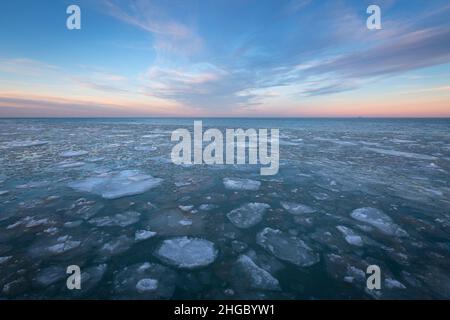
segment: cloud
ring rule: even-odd
[[[347,77],[360,78],[381,76],[397,74],[421,68],[444,64],[450,62],[450,28],[446,27],[437,27],[433,28],[419,30],[407,33],[391,39],[385,43],[375,47],[360,52],[343,55],[336,59],[308,69],[307,72],[313,74],[336,73]]]
[[[203,39],[190,27],[169,17],[163,12],[162,8],[155,5],[151,1],[135,0],[124,2],[122,1],[104,0],[106,11],[109,15],[119,20],[148,32],[154,37],[153,49],[160,55],[166,54],[189,55],[197,53],[203,48]]]
[[[16,75],[25,76],[31,76],[35,77],[44,75],[45,74],[60,72],[61,70],[59,67],[52,65],[39,61],[33,59],[25,58],[4,58],[0,60],[0,72]]]
[[[60,97],[54,96],[28,95],[9,93],[0,93],[0,117],[18,117],[22,116],[33,117],[41,117],[48,116],[63,117],[67,116],[74,117],[121,116],[156,116],[179,115],[190,115],[194,111],[180,105],[164,103],[164,102],[150,104],[149,102],[111,99],[110,100],[98,98],[85,99]]]

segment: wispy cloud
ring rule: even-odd
[[[175,20],[166,14],[162,8],[157,6],[150,1],[137,0],[127,1],[128,2],[109,0],[103,0],[106,8],[106,12],[113,17],[119,20],[148,32],[154,37],[153,49],[160,54],[180,54],[185,55],[194,54],[200,51],[203,46],[203,39],[195,32],[193,28],[185,24]]]

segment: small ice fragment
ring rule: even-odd
[[[204,211],[208,211],[218,208],[218,206],[213,204],[201,204],[199,207],[200,210]]]
[[[258,191],[262,182],[258,181],[249,179],[233,178],[223,178],[223,183],[226,189],[233,190]]]
[[[81,150],[79,151],[74,151],[70,150],[72,151],[66,151],[61,153],[60,156],[65,157],[76,157],[86,155],[89,153],[86,151]]]
[[[384,282],[386,287],[390,289],[406,289],[406,286],[405,286],[400,282],[394,279],[388,278],[386,278]]]
[[[126,212],[117,214],[111,217],[106,216],[102,217],[94,218],[90,220],[89,219],[89,223],[94,225],[98,227],[108,227],[115,226],[126,227],[135,223],[139,221],[139,218],[141,214],[138,212],[132,211],[128,211]]]
[[[279,281],[275,278],[268,272],[257,265],[255,263],[251,258],[246,255],[241,255],[237,261],[237,265],[238,269],[246,279],[248,279],[250,287],[257,290],[270,290],[275,291],[280,290]]]
[[[48,144],[48,142],[47,141],[33,140],[27,140],[25,141],[15,141],[8,144],[7,147],[12,148],[33,147],[34,146],[42,146]]]
[[[195,207],[192,205],[187,205],[185,206],[181,205],[179,206],[180,210],[187,212],[188,211],[189,211]]]
[[[141,241],[154,237],[158,233],[147,230],[137,230],[135,233],[135,241]]]
[[[149,278],[146,278],[139,280],[137,284],[136,283],[136,288],[139,293],[144,293],[150,291],[155,291],[158,287],[158,280]]]
[[[239,228],[243,228],[243,229],[252,227],[261,222],[266,211],[270,206],[264,203],[247,203],[238,208],[231,211],[227,213],[227,217],[235,226]]]
[[[346,242],[352,245],[361,247],[364,244],[362,238],[358,235],[351,229],[344,226],[337,226],[336,228],[344,235]]]
[[[218,252],[213,243],[207,240],[197,238],[183,237],[178,237],[163,241],[159,248],[155,251],[155,256],[167,264],[181,268],[192,269],[209,265],[214,262],[218,254]]]
[[[59,266],[52,266],[38,272],[35,279],[34,279],[37,284],[42,287],[47,287],[59,281],[63,280],[66,274],[64,268]]]
[[[375,208],[367,207],[359,208],[352,211],[351,217],[359,221],[364,222],[378,229],[382,232],[389,235],[401,237],[407,236],[407,233],[392,221],[392,219],[380,210]]]
[[[310,214],[316,212],[316,210],[306,205],[298,203],[282,201],[281,203],[282,207],[290,213],[296,215],[306,214]]]
[[[184,226],[188,226],[192,225],[192,221],[191,220],[183,219],[184,220],[180,220],[179,223],[180,225]]]
[[[103,175],[92,177],[79,181],[70,183],[69,187],[81,192],[87,192],[100,195],[106,199],[115,199],[123,197],[141,194],[160,185],[162,179],[152,177],[151,175],[145,175],[135,170],[127,170],[116,173]]]
[[[305,267],[313,265],[319,262],[319,256],[300,239],[296,237],[291,237],[279,230],[270,228],[266,228],[258,234],[256,240],[258,245],[259,245],[279,259],[292,263],[298,266]]]
[[[362,149],[366,150],[381,154],[395,156],[408,158],[422,160],[429,160],[431,161],[436,160],[439,158],[432,156],[414,153],[407,152],[403,152],[399,151],[386,149],[374,148],[365,147]]]
[[[6,262],[12,258],[12,256],[3,256],[5,257],[0,257],[0,264],[2,264]]]

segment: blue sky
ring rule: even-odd
[[[165,1],[73,0],[8,0],[1,3],[0,19],[0,116],[450,116],[450,4],[448,0],[387,0],[381,1],[347,0],[274,0],[270,1],[230,0]],[[81,7],[82,30],[67,30],[66,25],[66,8],[73,3]],[[379,4],[382,14],[382,30],[366,29],[367,7],[371,4]]]

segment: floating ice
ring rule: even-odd
[[[147,230],[137,230],[135,233],[135,241],[141,241],[154,237],[158,233]]]
[[[102,247],[100,251],[104,254],[109,255],[117,255],[122,253],[126,251],[131,247],[132,243],[131,239],[124,235],[123,235],[118,238],[112,241],[107,243]]]
[[[89,223],[94,225],[98,227],[109,227],[116,226],[125,227],[133,224],[139,221],[139,218],[141,214],[138,212],[130,211],[128,211],[124,213],[117,214],[111,217],[107,216],[95,218],[89,220]]]
[[[390,289],[406,289],[406,287],[400,282],[394,279],[388,278],[386,278],[384,282],[385,286]]]
[[[291,237],[276,229],[266,228],[258,234],[256,239],[258,244],[259,245],[279,259],[290,262],[298,266],[305,267],[316,264],[319,260],[319,256],[300,239],[295,237]]]
[[[156,250],[155,255],[157,257],[162,261],[170,265],[176,266],[176,267],[189,269],[207,266],[214,262],[218,253],[214,243],[207,240],[187,237],[177,237],[179,238],[174,238],[163,241],[160,247]]]
[[[85,163],[83,162],[62,162],[57,165],[61,168],[62,168],[66,169],[80,167],[85,165]]]
[[[237,261],[237,265],[239,273],[242,273],[243,277],[248,281],[251,288],[258,290],[270,290],[275,291],[280,289],[279,283],[277,279],[273,277],[270,273],[256,265],[252,259],[246,255],[241,255]]]
[[[139,280],[137,284],[136,283],[136,288],[139,293],[142,293],[154,291],[158,288],[158,280],[149,278],[145,278],[140,280]]]
[[[296,215],[306,214],[310,214],[316,212],[316,210],[306,205],[301,204],[297,203],[291,202],[282,201],[281,203],[282,207],[290,213]]]
[[[62,267],[56,266],[52,266],[38,272],[38,273],[34,279],[37,285],[41,286],[42,287],[47,287],[55,283],[64,279],[66,274],[64,268]]]
[[[344,235],[346,242],[352,245],[361,247],[364,244],[362,238],[358,235],[351,229],[344,226],[337,226],[336,228]]]
[[[13,257],[11,256],[6,256],[4,257],[0,257],[0,264],[2,264],[8,261]]]
[[[61,153],[60,156],[63,157],[76,157],[86,155],[89,153],[86,151],[81,150],[79,151],[74,151],[70,150],[72,151],[66,151]]]
[[[214,209],[218,208],[218,206],[213,204],[201,204],[199,207],[199,209],[203,211],[207,211],[214,210]]]
[[[270,206],[264,203],[247,203],[238,208],[231,211],[227,214],[228,219],[237,227],[243,229],[252,227],[261,222],[266,211]]]
[[[31,147],[36,146],[40,146],[48,144],[48,141],[32,140],[27,140],[25,141],[14,141],[7,144],[7,147],[12,148]]]
[[[179,206],[180,210],[187,212],[188,211],[189,211],[195,207],[192,205],[187,205],[185,206],[181,205]]]
[[[157,149],[157,147],[153,146],[138,146],[134,148],[137,151],[156,151]]]
[[[378,229],[385,234],[402,237],[403,236],[407,236],[407,233],[392,221],[392,219],[380,210],[375,208],[367,207],[356,209],[351,213],[351,217],[359,221],[364,222]]]
[[[408,158],[422,160],[436,160],[439,158],[432,156],[414,153],[407,152],[403,152],[399,151],[386,149],[374,148],[364,147],[363,149],[381,154],[395,156]]]
[[[86,269],[83,268],[83,270],[81,274],[81,279],[82,291],[83,293],[95,288],[97,285],[102,279],[107,269],[107,264],[101,264],[99,265],[90,267]]]
[[[58,239],[59,243],[56,244],[47,248],[48,252],[52,254],[61,254],[70,250],[77,248],[81,243],[81,241],[73,241],[65,238],[63,239]]]
[[[135,170],[126,170],[112,174],[106,174],[95,177],[91,177],[81,181],[69,183],[69,187],[81,192],[87,192],[100,195],[104,198],[109,199],[113,199],[140,194],[145,192],[160,185],[162,179],[153,177],[150,175],[145,175]]]
[[[121,299],[168,299],[172,297],[175,289],[176,276],[175,272],[168,268],[158,264],[150,263],[146,262],[129,266],[120,271],[114,278],[114,286],[115,296]]]
[[[188,226],[192,225],[192,221],[187,219],[182,219],[184,220],[180,220],[179,223],[180,225],[184,226]]]
[[[231,190],[238,190],[255,191],[259,190],[261,183],[260,181],[253,180],[249,179],[233,178],[224,178],[223,181],[225,188]]]

